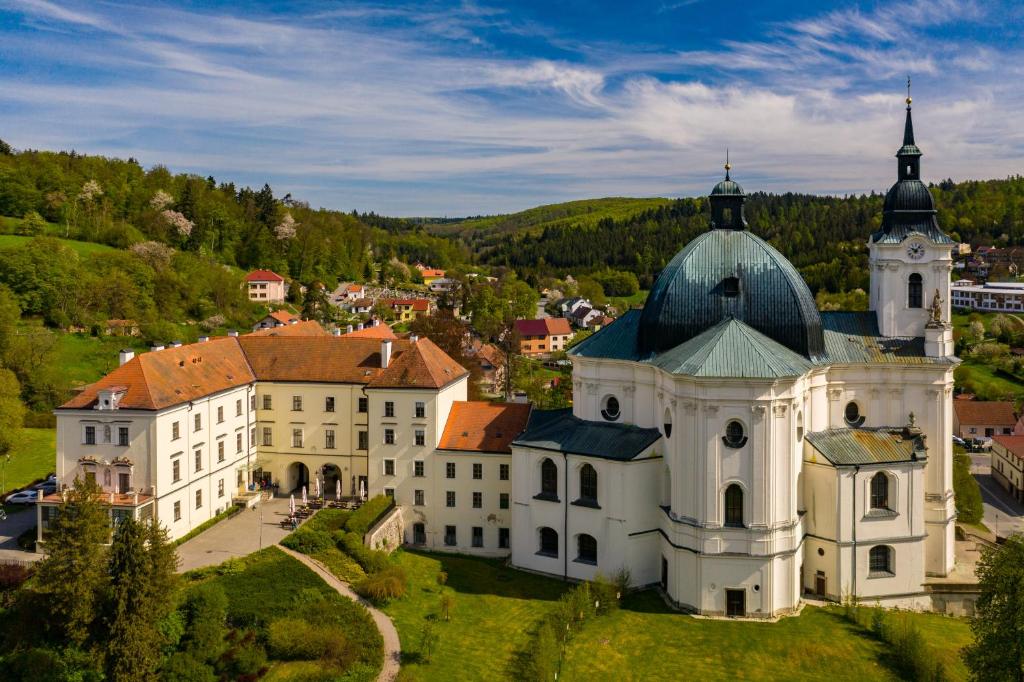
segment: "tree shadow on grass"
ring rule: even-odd
[[[426,552],[419,550],[404,550],[411,553],[440,562],[440,570],[447,574],[447,586],[461,594],[477,594],[503,597],[544,601],[555,601],[572,585],[557,579],[540,576],[522,571],[506,566],[504,560]],[[424,587],[424,591],[431,591]]]
[[[620,604],[620,609],[640,613],[665,614],[677,613],[683,615],[686,611],[671,608],[665,601],[658,589],[651,588],[627,594],[623,597]]]

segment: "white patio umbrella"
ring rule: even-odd
[[[295,515],[295,497],[292,493],[289,500],[289,511],[290,515]]]
[[[307,499],[307,486],[304,485],[302,488],[302,503],[304,507],[308,504]]]
[[[336,481],[336,501],[340,501],[342,494],[342,487],[341,483],[340,478]]]
[[[359,488],[360,497],[364,499],[366,498],[366,494],[365,483],[362,481],[360,481]]]
[[[318,499],[320,496],[320,486],[319,475],[314,480],[314,491],[313,495],[314,499]]]

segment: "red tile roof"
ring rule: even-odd
[[[440,388],[464,376],[469,372],[427,338],[420,338],[416,342],[406,339],[400,339],[393,342],[393,354],[388,368],[367,385],[371,388]]]
[[[256,270],[245,276],[245,281],[249,282],[256,281],[268,281],[281,282],[285,279],[272,271],[266,270]]]
[[[354,292],[361,291],[364,289],[364,285],[356,284],[349,284],[346,288],[347,291]]]
[[[530,405],[526,403],[495,403],[479,401],[465,402],[454,402],[437,449],[482,452],[511,453],[510,444],[525,429],[530,413]]]
[[[446,275],[446,270],[425,268],[420,271],[422,276],[425,278],[442,278]]]
[[[1013,427],[1017,420],[1012,402],[1001,401],[956,400],[953,404],[959,424],[966,425],[1001,426]]]
[[[251,383],[256,379],[236,339],[228,336],[199,343],[140,354],[89,386],[62,406],[64,408],[91,408],[95,403],[99,389],[122,386],[128,389],[118,404],[121,409],[157,410]]]
[[[390,326],[383,324],[365,327],[361,330],[357,330],[341,335],[347,338],[365,338],[388,339],[394,339],[398,338]]]
[[[275,310],[267,316],[287,325],[292,319],[299,320],[299,316],[286,310]]]
[[[382,302],[386,305],[391,307],[402,306],[411,306],[413,311],[418,312],[426,312],[429,308],[429,301],[425,299],[382,299]]]
[[[566,335],[573,334],[568,320],[564,318],[548,318],[528,320],[516,320],[515,325],[516,332],[522,336],[533,336]]]
[[[1024,436],[1002,435],[996,435],[991,438],[996,443],[1002,445],[1009,453],[1024,461]]]

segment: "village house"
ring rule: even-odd
[[[514,329],[519,337],[520,349],[521,354],[529,356],[545,355],[552,352],[564,350],[567,344],[571,340],[573,333],[568,320],[564,318],[545,318],[529,320],[515,320]]]
[[[992,437],[991,452],[991,471],[993,479],[1009,493],[1017,502],[1024,502],[1024,435],[997,435]]]
[[[996,435],[1008,435],[1012,434],[1017,423],[1017,416],[1014,411],[1013,402],[1000,401],[954,400],[953,405],[954,410],[953,421],[953,433],[963,439],[988,439]]]
[[[381,299],[381,303],[392,310],[397,322],[402,322],[411,321],[421,316],[430,314],[431,302],[426,299]]]
[[[433,282],[446,277],[446,271],[441,269],[432,268],[421,263],[416,263],[414,267],[418,270],[422,277],[423,283],[429,287]]]
[[[248,298],[252,301],[263,303],[284,303],[287,292],[284,278],[270,270],[257,270],[248,274],[245,278],[245,284],[247,288]]]
[[[300,316],[287,310],[282,309],[271,312],[254,325],[253,331],[291,324],[301,320]]]

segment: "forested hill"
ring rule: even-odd
[[[474,247],[474,254],[480,263],[513,267],[526,279],[598,271],[608,267],[635,272],[645,289],[678,250],[708,226],[709,218],[706,199],[680,199],[620,217],[606,217],[596,220],[561,218],[555,223],[522,221],[530,213],[516,214],[517,220],[479,219],[444,226],[442,231],[453,234]],[[749,195],[745,213],[751,230],[770,241],[802,271],[812,289],[837,292],[867,286],[867,237],[880,224],[883,198],[880,194],[845,197],[827,197],[789,193],[780,195],[757,193]],[[943,229],[956,240],[979,244],[1024,244],[1024,177],[1017,176],[1003,180],[954,182],[948,180],[931,187]],[[484,236],[467,233],[460,226],[482,225]],[[493,230],[490,226],[516,224],[518,229]]]

